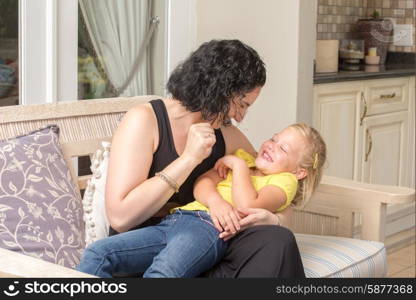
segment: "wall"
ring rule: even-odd
[[[312,103],[313,54],[315,34],[314,17],[316,10],[308,11],[303,10],[301,15],[301,7],[316,4],[314,0],[260,0],[256,1],[248,0],[212,0],[208,1],[197,1],[197,25],[196,40],[197,44],[216,38],[235,38],[239,39],[256,49],[265,62],[267,70],[267,81],[257,101],[250,110],[246,118],[239,126],[249,138],[255,147],[259,146],[261,142],[268,138],[275,132],[297,121],[300,116],[306,120],[311,118],[312,111],[304,112],[299,112],[298,108]],[[300,30],[304,36],[310,35],[314,38],[310,42],[300,43]],[[299,53],[309,53],[300,66]],[[304,70],[310,74],[301,78],[298,73]],[[312,20],[312,27],[310,21],[300,24],[300,18],[307,20]],[[300,29],[301,25],[306,27]]]
[[[365,16],[367,9],[367,0],[362,1],[358,0],[353,1],[349,0],[318,0],[317,32],[317,39],[343,39],[354,38],[355,21]]]
[[[404,52],[416,52],[415,39],[416,24],[415,20],[416,16],[416,0],[319,0],[318,5],[317,30],[317,39],[335,39],[356,38],[355,32],[355,24],[358,19],[365,18],[372,15],[373,11],[377,10],[382,18],[390,18],[395,24],[413,24],[415,29],[413,32],[413,46],[409,47],[405,47],[390,45],[389,51]]]
[[[196,12],[198,0],[165,0],[167,7],[167,18],[166,41],[167,45],[166,72],[166,82],[173,69],[195,49],[197,44],[196,37],[197,12]]]
[[[297,117],[297,121],[302,121],[312,125],[313,98],[313,64],[315,56],[316,42],[316,27],[315,25],[317,21],[317,0],[308,0],[306,1],[300,1],[299,35],[298,74],[298,96]]]
[[[416,52],[416,34],[415,36],[416,28],[416,0],[367,0],[368,2],[367,15],[371,15],[374,10],[377,10],[380,14],[381,17],[388,18],[392,19],[393,22],[397,24],[413,24],[413,46],[406,47],[390,45],[389,51]]]

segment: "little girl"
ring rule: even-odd
[[[239,221],[242,216],[238,209],[251,208],[264,208],[274,212],[281,211],[290,205],[297,206],[304,206],[321,180],[322,168],[326,158],[326,147],[321,135],[313,128],[301,122],[287,127],[262,144],[256,158],[242,149],[237,150],[234,155],[228,155],[218,160],[214,168],[200,177],[195,184],[194,195],[197,200],[184,206],[175,208],[159,224],[119,234],[117,239],[118,243],[112,243],[111,237],[100,240],[89,246],[85,251],[78,270],[102,277],[110,277],[117,273],[144,273],[142,277],[195,277],[214,266],[224,256],[227,245],[227,239],[242,229]],[[128,250],[120,241],[120,234],[129,244]],[[132,248],[132,240],[137,241]]]

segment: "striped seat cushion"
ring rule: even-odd
[[[387,263],[386,250],[384,244],[380,242],[370,241],[348,238],[329,236],[324,236],[305,234],[295,234],[307,278],[328,277],[385,277],[387,273]]]

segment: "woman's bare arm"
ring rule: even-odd
[[[241,230],[243,230],[249,227],[260,225],[279,225],[284,227],[288,227],[289,223],[289,219],[293,213],[293,208],[289,206],[281,212],[274,214],[265,209],[255,208],[242,208],[238,210],[244,217],[240,220]],[[219,237],[226,241],[236,235],[227,228],[226,230],[220,233]]]
[[[226,147],[226,154],[233,154],[237,149],[241,148],[243,149],[254,156],[256,156],[256,151],[248,139],[241,130],[236,127],[232,125],[231,126],[223,127],[221,129],[225,141]]]
[[[156,213],[167,201],[175,191],[167,183],[158,176],[147,178],[152,161],[155,147],[155,137],[158,131],[156,120],[150,106],[142,105],[132,109],[126,114],[113,137],[106,187],[106,210],[111,226],[119,232],[125,231],[143,222]],[[200,157],[192,155],[195,151],[190,150],[187,143],[187,148],[181,156],[166,167],[163,171],[180,185],[184,182],[192,171],[200,162]],[[210,150],[214,141],[205,140],[198,136],[200,129],[190,130],[191,141],[188,135],[188,140],[193,148],[204,147]],[[191,135],[195,131],[196,137]]]
[[[293,214],[293,207],[291,206],[289,206],[282,211],[275,214],[277,218],[278,222],[277,224],[284,227],[288,227],[290,224],[290,219]]]

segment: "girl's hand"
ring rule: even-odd
[[[241,218],[240,223],[241,231],[247,228],[258,225],[279,225],[279,220],[278,216],[265,209],[259,208],[239,208],[238,211]],[[220,233],[219,237],[226,241],[234,237],[236,233],[233,233],[225,227],[225,231]]]
[[[233,234],[236,234],[241,228],[239,223],[240,217],[238,212],[233,206],[223,199],[219,199],[210,203],[209,209],[209,213],[212,220],[216,228],[222,233],[227,227],[227,230]]]
[[[218,173],[218,175],[222,178],[226,178],[227,174],[229,170],[233,170],[238,164],[242,165],[246,165],[245,164],[244,160],[240,159],[240,158],[233,155],[226,155],[218,160],[215,165],[214,168]]]

